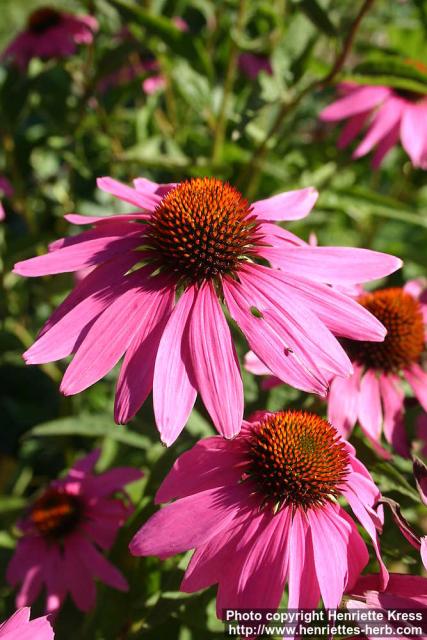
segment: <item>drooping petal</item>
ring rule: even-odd
[[[426,143],[427,131],[427,104],[425,101],[420,104],[407,104],[403,112],[400,131],[402,143],[405,150],[411,159],[412,163],[415,167],[422,167],[426,161],[427,157],[427,147]]]
[[[128,584],[122,573],[113,565],[100,553],[96,549],[85,537],[79,535],[78,545],[76,544],[74,548],[77,554],[75,561],[85,565],[92,576],[95,576],[108,585],[121,591],[128,591]]]
[[[335,121],[344,119],[366,111],[375,107],[390,95],[390,90],[388,87],[376,86],[365,86],[352,91],[347,95],[334,102],[323,110],[320,114],[320,118],[325,121]]]
[[[427,373],[417,364],[413,364],[412,366],[405,369],[404,372],[404,376],[411,386],[414,392],[414,393],[424,410],[427,411]]]
[[[251,348],[270,371],[280,379],[300,389],[321,394],[325,393],[326,384],[317,378],[315,373],[301,366],[300,361],[296,358],[281,334],[269,325],[264,318],[252,313],[253,304],[249,296],[244,297],[241,288],[231,281],[223,279],[223,288],[226,303],[231,315],[244,334]]]
[[[128,253],[137,248],[140,243],[141,232],[133,231],[127,235],[111,235],[88,240],[61,248],[52,252],[17,263],[14,268],[14,272],[22,276],[35,277],[75,271],[106,262],[118,254]]]
[[[382,374],[379,379],[380,389],[384,414],[383,425],[385,438],[394,448],[400,455],[409,456],[409,447],[406,435],[403,417],[404,393],[399,384],[399,379],[397,376]]]
[[[385,157],[389,152],[397,143],[399,139],[399,129],[396,127],[394,127],[379,141],[375,152],[372,161],[372,165],[376,170],[380,166],[382,162]]]
[[[154,299],[151,306],[147,309],[146,320],[133,339],[125,355],[117,383],[114,414],[116,422],[120,424],[127,423],[137,412],[145,401],[153,386],[154,368],[161,338],[172,309],[175,295],[174,287],[170,286]]]
[[[288,585],[289,591],[288,608],[292,609],[309,608],[316,608],[320,599],[320,590],[315,567],[312,541],[306,514],[300,510],[296,510],[291,525],[289,545],[290,549],[289,560],[289,570]]]
[[[155,503],[167,502],[175,498],[179,498],[208,489],[212,489],[232,484],[237,484],[242,474],[238,467],[241,456],[240,448],[236,440],[235,452],[230,446],[230,442],[217,436],[198,441],[192,448],[181,455],[174,464],[171,470],[163,481],[155,497]]]
[[[358,403],[360,376],[361,372],[359,367],[355,366],[353,375],[348,378],[336,377],[332,380],[328,397],[328,420],[344,437],[348,437],[352,430],[357,420]]]
[[[395,128],[399,131],[399,126],[403,111],[403,101],[399,98],[392,97],[387,100],[377,112],[369,129],[363,140],[356,149],[353,155],[356,159],[366,154]]]
[[[63,551],[63,575],[71,595],[77,607],[82,611],[88,611],[95,606],[96,598],[96,591],[93,577],[86,565],[81,562],[75,562],[79,555],[79,537],[71,536],[68,539]]]
[[[319,195],[317,191],[312,186],[308,188],[281,193],[266,199],[257,201],[253,203],[253,210],[258,219],[263,220],[295,220],[303,218],[308,215],[312,209]]]
[[[274,265],[280,268],[285,272],[293,275],[305,277],[313,281],[331,284],[357,284],[381,278],[394,272],[402,266],[402,260],[388,254],[361,248],[335,247],[315,247],[307,245],[303,247],[287,247],[279,250],[273,247],[264,247],[260,253]]]
[[[344,592],[347,569],[348,541],[350,532],[348,524],[344,520],[340,521],[341,527],[339,531],[334,525],[327,509],[311,509],[306,513],[310,524],[310,529],[313,548],[316,574],[325,608],[337,608]],[[330,553],[332,540],[333,542],[334,553]],[[339,517],[335,513],[334,518]]]
[[[168,446],[174,442],[185,425],[193,407],[197,393],[195,386],[189,376],[190,359],[187,332],[187,322],[193,306],[195,292],[193,287],[189,287],[182,295],[171,314],[163,332],[158,348],[154,370],[153,387],[153,401],[156,424],[163,442]]]
[[[376,372],[372,370],[368,370],[362,377],[360,387],[358,413],[359,420],[362,427],[370,438],[375,441],[379,441],[381,433],[382,419],[381,400],[379,382]]]
[[[227,529],[227,524],[231,521],[235,513],[241,506],[239,501],[246,493],[241,486],[235,486],[232,492],[228,487],[227,491],[215,489],[210,489],[183,498],[166,506],[154,514],[143,527],[139,530],[130,543],[129,548],[132,555],[143,556],[155,555],[164,558],[195,548],[206,542],[223,529]]]
[[[128,347],[132,340],[135,333],[144,322],[146,316],[151,308],[150,300],[157,295],[156,286],[157,279],[145,283],[141,274],[138,270],[127,277],[127,290],[108,307],[93,323],[65,373],[61,386],[61,391],[66,395],[72,395],[85,389],[99,380],[114,367]]]
[[[138,469],[131,467],[115,467],[103,473],[87,478],[84,483],[84,490],[89,494],[98,498],[102,498],[121,490],[125,486],[140,479],[144,474]]]
[[[240,431],[243,415],[243,386],[239,364],[227,322],[216,295],[213,285],[209,282],[201,286],[196,295],[189,322],[189,340],[194,376],[197,387],[204,403],[218,431],[227,438],[232,438]]]
[[[337,146],[340,148],[344,148],[354,140],[363,128],[370,114],[370,111],[365,111],[352,116],[349,120],[344,126],[342,131],[338,140]]]

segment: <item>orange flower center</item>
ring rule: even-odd
[[[401,288],[389,288],[362,295],[357,301],[374,315],[387,329],[387,334],[383,342],[349,342],[349,353],[355,361],[370,369],[375,369],[387,372],[397,372],[419,361],[424,348],[425,339],[423,318],[420,304],[412,295],[406,292]]]
[[[78,496],[72,495],[50,487],[41,497],[36,500],[32,507],[30,514],[30,519],[40,534],[43,536],[58,539],[69,533],[73,530],[80,520],[82,515],[82,503]]]
[[[289,410],[268,415],[255,427],[250,440],[249,465],[246,471],[248,477],[254,481],[259,491],[265,498],[265,503],[272,505],[276,509],[286,506],[309,508],[319,506],[335,499],[340,492],[339,487],[343,483],[348,472],[349,456],[336,430],[325,420],[314,414],[302,411],[293,411]]]
[[[61,19],[61,13],[55,9],[50,7],[43,7],[38,9],[31,14],[28,20],[28,28],[31,32],[35,33],[40,34],[44,32],[50,28],[60,23]]]
[[[214,178],[195,178],[183,182],[169,192],[155,210],[150,222],[149,243],[153,251],[154,259],[158,261],[160,266],[172,271],[181,279],[187,282],[198,282],[234,272],[239,261],[254,254],[259,236],[257,232],[257,222],[248,203],[238,191],[228,184]]]

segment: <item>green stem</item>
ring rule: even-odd
[[[220,162],[224,142],[227,122],[227,113],[229,101],[233,88],[236,73],[239,49],[236,40],[238,38],[233,38],[231,42],[228,63],[225,76],[222,99],[217,119],[214,136],[212,159],[214,165]],[[245,18],[246,0],[240,0],[236,24],[236,36],[239,36],[244,26]]]
[[[335,60],[330,71],[322,79],[317,79],[310,83],[304,88],[289,102],[283,102],[270,128],[262,141],[255,150],[251,160],[238,179],[239,184],[246,184],[250,177],[250,183],[245,193],[246,197],[250,198],[256,193],[261,175],[262,164],[269,146],[271,139],[280,131],[282,124],[285,119],[299,104],[305,96],[317,88],[323,87],[331,83],[339,73],[343,67],[352,47],[357,32],[364,17],[373,4],[375,0],[365,0],[351,26],[342,48]]]

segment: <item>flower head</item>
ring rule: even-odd
[[[157,555],[162,559],[190,549],[195,549],[180,590],[192,592],[218,583],[217,610],[219,616],[223,608],[275,608],[279,605],[286,581],[289,586],[288,607],[293,608],[315,608],[322,597],[325,607],[337,608],[345,589],[352,587],[368,560],[368,552],[353,520],[341,504],[342,498],[346,501],[373,541],[382,569],[383,583],[387,582],[387,572],[380,558],[376,530],[381,527],[381,515],[373,509],[380,495],[366,468],[355,458],[354,449],[341,438],[333,426],[318,416],[300,410],[259,414],[256,422],[245,423],[238,437],[231,441],[213,437],[202,440],[179,458],[161,486],[156,497],[157,502],[174,501],[155,514],[140,530],[131,542],[130,549],[134,555]]]
[[[402,288],[396,287],[377,290],[370,293],[363,293],[358,298],[358,302],[380,320],[387,330],[387,335],[383,343],[345,341],[345,346],[353,363],[354,374],[346,380],[333,379],[328,399],[328,418],[347,436],[358,419],[363,430],[376,447],[380,441],[382,427],[387,441],[402,455],[408,455],[409,451],[403,420],[404,406],[404,392],[402,382],[406,379],[424,410],[427,410],[427,375],[423,366],[426,338],[427,308],[425,293],[422,282],[412,281]]]
[[[251,80],[256,80],[260,72],[264,72],[269,75],[273,73],[271,64],[268,56],[260,55],[247,52],[239,55],[238,60],[238,69]]]
[[[365,136],[354,152],[353,157],[358,158],[367,154],[376,147],[375,153],[373,157],[373,166],[377,168],[391,148],[400,140],[412,163],[416,167],[427,169],[427,97],[422,95],[390,88],[385,86],[362,86],[354,84],[346,84],[341,88],[345,95],[325,108],[320,114],[320,118],[325,121],[332,121],[349,120],[343,130],[338,143],[338,147],[345,147],[354,140],[363,129],[366,123],[369,123],[369,128]]]
[[[60,57],[70,57],[75,51],[78,44],[90,44],[93,39],[93,34],[98,28],[97,20],[93,17],[88,15],[75,15],[60,11],[52,7],[42,7],[37,9],[29,16],[26,29],[17,35],[2,54],[2,58],[13,60],[21,69],[25,69],[32,58],[38,57],[44,59],[48,59]]]
[[[318,195],[312,188],[284,193],[250,204],[235,188],[215,178],[194,178],[178,184],[159,185],[144,179],[136,179],[134,190],[107,177],[98,181],[100,188],[139,208],[138,212],[106,218],[67,216],[70,222],[95,225],[93,230],[52,243],[49,254],[16,264],[14,272],[30,277],[95,267],[56,311],[24,357],[29,364],[46,362],[76,354],[65,374],[60,390],[67,395],[82,391],[104,376],[125,355],[116,391],[115,419],[122,424],[134,416],[153,388],[154,411],[163,442],[171,445],[184,426],[199,393],[219,432],[230,438],[239,432],[243,415],[243,387],[238,360],[222,304],[243,332],[251,348],[275,376],[301,389],[325,395],[331,377],[352,373],[350,361],[333,333],[354,339],[383,340],[386,330],[370,313],[349,297],[326,286],[328,282],[351,283],[377,278],[397,269],[401,262],[392,256],[361,249],[310,247],[272,221],[300,219],[309,213]]]
[[[47,617],[40,617],[30,621],[30,607],[19,608],[9,619],[0,624],[0,639],[9,640],[39,640],[54,640],[54,632],[50,623]]]
[[[68,591],[79,609],[86,611],[94,607],[96,596],[94,578],[98,578],[108,585],[120,590],[127,590],[127,584],[122,574],[106,560],[99,549],[108,549],[112,546],[118,529],[122,526],[132,509],[122,486],[141,478],[141,472],[131,467],[118,467],[99,475],[93,475],[92,470],[99,456],[99,450],[95,450],[72,467],[66,477],[53,481],[32,504],[25,516],[18,524],[22,534],[7,570],[7,581],[13,585],[22,583],[16,599],[17,607],[29,605],[35,600],[44,584],[47,592],[46,610],[53,613],[59,609]],[[121,492],[121,497],[110,497],[117,492]]]

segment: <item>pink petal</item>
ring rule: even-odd
[[[98,498],[102,498],[121,490],[125,486],[140,479],[144,474],[138,469],[130,467],[115,467],[97,476],[94,476],[87,479],[84,484],[85,491]]]
[[[394,272],[402,266],[402,261],[394,256],[366,249],[341,247],[319,247],[306,246],[302,247],[287,247],[282,249],[270,248],[263,248],[261,254],[276,266],[280,267],[284,272],[318,282],[322,282],[330,284],[357,284],[381,278]]]
[[[178,183],[169,183],[159,184],[145,178],[138,178],[133,181],[134,186],[138,193],[150,195],[148,196],[152,197],[152,193],[159,197],[162,198],[171,190],[178,186]]]
[[[341,434],[345,438],[349,436],[356,422],[357,418],[358,401],[360,378],[360,369],[356,366],[354,374],[348,378],[336,377],[332,380],[328,397],[328,420]]]
[[[173,287],[168,287],[157,297],[153,299],[152,303],[146,311],[146,322],[140,327],[139,331],[135,336],[126,352],[117,383],[114,414],[117,424],[123,424],[129,421],[137,412],[145,401],[153,386],[154,368],[160,342],[173,306],[175,292]]]
[[[187,333],[187,324],[189,315],[192,310],[195,292],[193,287],[189,287],[182,295],[172,312],[164,330],[158,348],[154,371],[153,386],[153,401],[156,424],[161,436],[162,442],[169,446],[175,441],[187,421],[193,407],[196,398],[197,392],[188,372],[188,368],[190,361]]]
[[[253,211],[259,220],[295,220],[303,218],[309,214],[313,207],[319,195],[317,191],[312,186],[308,188],[281,193],[266,199],[254,202],[253,205]]]
[[[390,97],[381,107],[376,114],[370,127],[362,142],[356,149],[353,155],[356,159],[370,152],[374,146],[378,144],[384,137],[388,135],[393,128],[399,129],[399,125],[403,110],[403,101],[399,98]]]
[[[163,481],[156,495],[156,503],[166,502],[176,498],[181,498],[208,489],[213,489],[231,484],[237,484],[242,474],[237,465],[242,460],[239,446],[233,447],[235,441],[231,443],[217,436],[213,436],[199,441],[188,451],[179,456],[171,470]]]
[[[321,394],[325,394],[325,383],[318,379],[313,372],[301,366],[300,361],[296,358],[281,334],[269,325],[264,318],[252,314],[253,303],[251,296],[246,294],[243,288],[230,279],[223,279],[223,288],[225,300],[232,317],[239,326],[248,341],[250,347],[273,374],[282,380],[300,389]]]
[[[244,358],[244,365],[247,371],[256,375],[271,375],[271,371],[267,368],[255,354],[253,351],[248,351]]]
[[[349,551],[347,556],[348,568],[346,583],[346,591],[352,588],[357,580],[360,576],[363,569],[365,568],[369,561],[369,553],[365,543],[359,532],[355,523],[343,508],[339,508],[339,516],[344,519],[348,524],[350,528],[350,536],[348,542]],[[340,523],[338,522],[335,524],[340,528]]]
[[[411,367],[404,370],[404,375],[406,379],[413,389],[414,393],[424,410],[427,411],[427,373],[417,364],[413,364]]]
[[[141,209],[153,212],[155,208],[160,202],[161,198],[153,193],[150,193],[147,189],[145,192],[141,192],[109,177],[97,178],[97,184],[98,188],[124,201],[134,205]]]
[[[383,341],[386,331],[383,325],[368,311],[349,296],[325,284],[311,281],[293,274],[291,277],[280,272],[275,272],[274,277],[284,283],[287,287],[291,287],[293,295],[302,304],[308,304],[312,310],[326,325],[335,335],[346,337],[356,340]]]
[[[404,401],[404,393],[400,386],[399,378],[396,376],[382,374],[379,380],[384,412],[384,434],[387,440],[395,449],[400,455],[409,456],[409,447],[406,435],[403,417]]]
[[[380,166],[382,162],[385,157],[394,146],[398,143],[399,139],[399,132],[398,128],[394,128],[378,142],[377,148],[373,157],[372,164],[373,168],[376,169]]]
[[[361,113],[374,108],[381,102],[391,94],[389,87],[373,86],[365,86],[353,90],[346,96],[334,102],[323,110],[320,114],[320,119],[327,121],[332,121],[341,120]]]
[[[114,236],[97,238],[62,248],[47,254],[16,263],[13,272],[22,276],[35,277],[75,271],[106,262],[116,255],[129,252],[136,248],[140,243],[138,236],[142,232],[134,231],[126,236]]]
[[[313,546],[306,515],[302,510],[296,510],[292,522],[290,534],[289,545],[291,552],[289,555],[289,575],[288,579],[289,587],[289,591],[288,608],[292,609],[307,608],[316,608],[320,599],[320,591],[316,573],[314,561]]]
[[[91,575],[96,577],[106,584],[121,591],[128,591],[128,584],[121,572],[115,567],[101,554],[95,548],[95,547],[82,536],[78,539],[78,545],[74,546],[78,556],[74,559],[78,562],[85,565]]]
[[[341,133],[337,144],[338,148],[344,148],[354,140],[363,128],[365,123],[370,115],[370,111],[365,111],[352,116],[349,120],[344,127]]]
[[[358,413],[360,424],[369,437],[376,441],[380,440],[381,433],[382,417],[381,400],[379,382],[376,372],[372,370],[368,370],[362,378],[360,387]]]
[[[307,512],[307,517],[309,521],[313,548],[316,574],[325,608],[337,608],[341,600],[345,587],[345,580],[347,569],[347,564],[349,529],[348,524],[341,520],[341,531],[339,532],[332,522],[331,517],[338,518],[336,513],[332,517],[326,509],[312,509]],[[335,553],[329,553],[332,545]]]
[[[130,214],[122,214],[102,216],[88,216],[77,214],[67,214],[63,217],[69,222],[76,225],[87,225],[96,224],[102,225],[114,222],[141,221],[145,221],[149,219],[151,215],[145,214],[132,213]]]
[[[229,328],[218,300],[212,283],[208,282],[201,287],[197,293],[191,313],[189,324],[189,342],[195,381],[203,401],[218,431],[226,438],[232,438],[240,431],[243,415],[243,385],[238,361]]]
[[[66,395],[72,395],[85,389],[99,380],[113,368],[128,347],[140,325],[145,321],[150,300],[155,291],[148,289],[150,282],[144,287],[144,282],[139,272],[135,272],[127,278],[127,291],[113,302],[94,322],[77,351],[73,360],[66,370],[61,386],[61,391]],[[155,287],[155,279],[150,286]]]
[[[427,570],[427,536],[424,536],[420,538],[421,543],[421,547],[420,552],[423,564],[425,569]]]
[[[229,488],[225,491],[214,489],[209,489],[173,502],[154,514],[143,527],[139,530],[130,543],[129,548],[132,555],[143,556],[155,555],[164,558],[195,548],[207,541],[224,529],[232,519],[235,513],[240,508],[239,501],[240,497],[248,492],[237,484],[232,493]]]
[[[402,144],[411,159],[412,163],[415,167],[423,167],[426,160],[427,152],[427,145],[426,141],[427,137],[427,103],[420,104],[407,104],[403,112],[400,131]]]
[[[58,546],[51,546],[48,553],[44,559],[43,568],[46,584],[47,599],[46,602],[46,611],[49,613],[54,613],[58,611],[65,599],[68,588],[67,578],[65,574],[65,568],[63,558]]]
[[[89,611],[95,606],[96,598],[96,590],[92,574],[84,563],[80,562],[76,562],[76,558],[79,558],[79,538],[73,537],[68,538],[63,550],[64,564],[64,578],[74,601],[77,607],[82,611]]]
[[[29,605],[32,605],[38,596],[41,590],[43,581],[42,569],[40,565],[38,566],[34,566],[27,570],[16,598],[16,606],[21,607]]]

